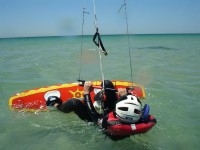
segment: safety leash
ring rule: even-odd
[[[104,90],[105,88],[104,81],[104,77],[103,68],[102,61],[101,52],[103,52],[106,57],[107,53],[103,45],[100,34],[99,35],[99,31],[97,23],[97,18],[96,11],[95,0],[93,0],[94,12],[94,23],[96,30],[96,32],[93,38],[93,42],[94,42],[96,46],[98,46],[99,51],[100,65],[102,80],[103,86],[102,84],[103,88]],[[96,41],[96,38],[98,38],[98,41]]]

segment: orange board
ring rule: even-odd
[[[83,88],[84,87],[80,86],[78,82],[74,83],[69,83],[43,87],[25,91],[17,94],[9,98],[9,107],[11,110],[15,110],[34,111],[38,110],[43,111],[48,111],[48,107],[46,105],[46,101],[44,97],[46,93],[51,91],[55,91],[55,90],[60,92],[60,97],[63,102],[66,101],[71,98],[76,98],[82,100],[83,100]],[[145,98],[146,96],[144,87],[135,83],[129,82],[130,81],[116,80],[111,80],[114,85],[115,89],[122,88],[133,87],[134,88],[133,93],[137,96],[141,98]],[[92,81],[93,86],[99,86],[101,85],[101,81],[99,80],[97,81]],[[94,97],[94,91],[91,92],[91,97]]]

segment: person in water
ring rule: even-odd
[[[91,83],[86,83],[84,86],[84,100],[86,104],[87,111],[91,118],[93,122],[94,122],[102,128],[105,133],[113,138],[112,134],[117,136],[120,137],[124,137],[131,136],[126,133],[121,133],[124,131],[124,132],[129,131],[131,132],[131,130],[126,130],[127,125],[130,126],[140,121],[144,121],[146,120],[142,120],[143,111],[142,106],[142,104],[138,98],[125,90],[124,89],[119,92],[120,96],[119,99],[115,103],[114,109],[112,111],[102,115],[99,115],[99,114],[94,107],[91,100],[90,93],[92,89],[92,83],[90,82]],[[120,128],[126,127],[122,130],[111,128],[115,126],[120,126]],[[120,133],[115,133],[117,132],[122,132]]]
[[[142,113],[142,105],[140,101],[137,97],[130,94],[127,89],[118,89],[118,96],[115,89],[114,91],[114,86],[111,81],[105,79],[104,83],[105,89],[104,93],[106,98],[104,98],[106,100],[100,101],[104,104],[99,106],[104,110],[100,112],[95,109],[95,105],[93,104],[91,100],[90,93],[93,89],[92,86],[92,82],[86,82],[84,85],[84,103],[77,99],[70,99],[67,101],[63,103],[62,102],[59,98],[53,96],[48,98],[47,102],[47,106],[53,106],[55,107],[62,112],[68,113],[69,112],[73,111],[78,115],[80,119],[93,122],[98,125],[102,130],[103,131],[112,138],[116,138],[110,134],[112,134],[113,133],[109,133],[109,128],[117,124],[122,125],[132,124],[137,122],[141,119]],[[95,102],[94,103],[103,99],[103,93],[102,92],[98,92],[95,96],[94,98]],[[120,136],[122,137],[126,137],[130,135],[124,135],[126,136]]]
[[[47,106],[51,106],[55,107],[60,111],[66,113],[68,113],[74,111],[75,114],[81,119],[87,121],[93,121],[89,114],[88,114],[86,105],[85,101],[84,103],[82,102],[78,99],[72,98],[62,103],[61,99],[59,97],[55,96],[49,96],[46,103]],[[94,98],[98,102],[100,102],[97,100],[102,100],[103,98],[103,97],[105,94],[105,99],[103,105],[103,110],[104,114],[113,111],[115,108],[115,104],[118,98],[117,98],[118,96],[116,92],[116,90],[114,90],[114,86],[112,82],[109,80],[104,80],[104,87],[105,87],[104,95],[101,91],[96,94]],[[125,89],[119,89],[119,93],[125,93]],[[100,104],[98,103],[94,103],[96,104],[96,107],[100,107]],[[85,83],[84,90],[87,86],[88,88],[88,83]],[[103,86],[103,84],[100,85]],[[91,86],[90,88],[92,88]]]

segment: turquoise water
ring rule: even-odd
[[[168,149],[172,150],[179,149],[183,150],[194,149],[199,149],[200,125],[199,109],[200,105],[199,97],[200,81],[200,34],[186,35],[177,35],[130,35],[133,73],[133,78],[134,82],[144,85],[147,92],[147,98],[142,102],[149,104],[151,108],[150,113],[156,117],[158,122],[154,128],[145,134],[132,136],[123,140],[113,141],[102,134],[97,127],[80,120],[74,113],[64,114],[56,111],[52,112],[37,112],[33,113],[12,111],[8,109],[8,99],[13,95],[22,91],[34,88],[61,83],[75,82],[78,78],[80,62],[81,37],[49,37],[27,38],[0,39],[0,142],[1,140],[0,149],[8,150],[13,149],[27,149],[32,150],[41,149],[69,149],[73,150],[78,149],[94,149],[98,150],[107,149],[112,149],[116,150],[120,149],[157,150]],[[127,36],[122,35],[102,36],[103,43],[108,52],[108,56],[102,56],[103,68],[104,75],[106,79],[114,79],[131,80],[127,40]],[[87,80],[101,79],[101,74],[99,64],[99,56],[90,36],[85,36],[83,44],[83,53],[81,63],[81,78]]]

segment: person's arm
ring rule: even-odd
[[[93,105],[91,100],[90,93],[92,89],[92,84],[90,81],[89,83],[85,83],[84,88],[84,99],[88,113],[90,116],[93,122],[97,123],[101,116],[97,113]]]

